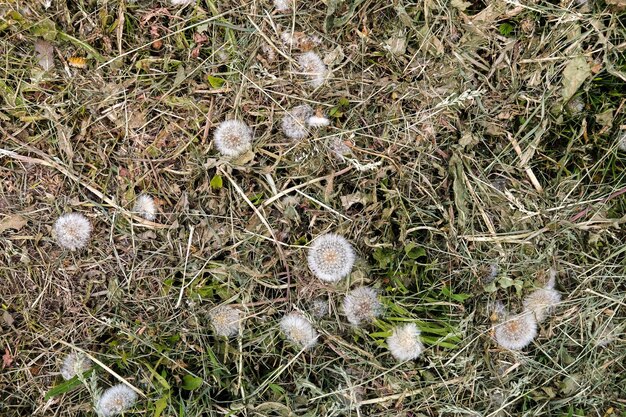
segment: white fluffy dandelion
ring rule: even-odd
[[[216,334],[220,336],[229,337],[236,335],[238,331],[242,313],[240,310],[227,306],[219,306],[208,314]]]
[[[350,243],[343,237],[334,233],[330,233],[321,236],[314,240],[309,249],[308,258],[308,263],[309,267],[316,277],[324,281],[330,282],[334,282],[338,281],[350,273],[355,259],[355,253]]]
[[[408,323],[404,325],[395,327],[391,336],[387,337],[387,344],[392,355],[399,361],[404,361],[416,359],[424,351],[424,347],[419,339],[420,331],[414,323]]]
[[[155,202],[153,197],[147,194],[140,194],[136,199],[135,203],[133,207],[133,212],[135,212],[144,218],[151,221],[155,220],[157,211]]]
[[[345,296],[343,304],[343,310],[348,320],[352,325],[357,326],[364,322],[368,322],[381,315],[383,309],[378,297],[377,291],[370,287],[362,286],[352,290]]]
[[[91,360],[81,353],[71,352],[66,356],[60,369],[60,373],[65,380],[68,380],[72,378],[76,375],[80,375],[89,370],[92,366]]]
[[[298,62],[302,69],[303,73],[309,77],[310,83],[314,88],[318,88],[323,84],[328,73],[327,67],[322,60],[319,55],[311,51],[303,54],[298,57]]]
[[[495,327],[495,339],[501,347],[512,350],[520,350],[527,346],[533,341],[537,334],[537,322],[534,315],[526,312],[521,314],[509,317]]]
[[[99,416],[106,417],[115,416],[121,414],[133,406],[137,399],[137,393],[125,384],[119,384],[106,389],[99,399],[96,406],[96,411]]]
[[[318,334],[309,321],[298,313],[292,313],[283,317],[280,323],[280,327],[286,338],[300,347],[304,349],[311,349],[317,342]]]
[[[317,318],[321,318],[327,316],[329,312],[328,300],[326,300],[322,298],[317,298],[312,301],[311,306],[311,311],[313,315]]]
[[[561,300],[561,294],[552,288],[542,288],[534,291],[525,297],[523,304],[525,310],[529,312],[533,313],[538,323],[542,322],[550,315]]]
[[[313,114],[313,109],[307,104],[297,106],[290,110],[282,119],[282,132],[289,138],[295,140],[300,140],[306,138],[309,133],[306,126],[306,122]]]
[[[83,215],[79,213],[68,213],[59,217],[54,224],[54,230],[58,244],[63,247],[73,251],[85,247],[89,241],[92,228],[90,221]]]
[[[226,156],[236,157],[242,154],[251,148],[252,139],[252,131],[244,122],[237,120],[228,120],[221,123],[214,132],[214,143],[219,152]]]

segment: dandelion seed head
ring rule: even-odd
[[[300,347],[304,349],[309,349],[316,345],[318,336],[317,332],[308,320],[299,314],[295,313],[291,313],[283,317],[280,323],[280,327],[286,338]]]
[[[327,68],[319,55],[314,52],[310,51],[303,54],[298,57],[298,62],[301,67],[303,72],[309,77],[311,85],[315,88],[320,87],[324,82],[328,72]]]
[[[221,123],[216,129],[214,135],[214,142],[216,147],[219,152],[226,156],[236,157],[242,154],[251,148],[252,138],[252,130],[243,122],[239,120],[228,120]]]
[[[329,233],[321,236],[314,240],[309,249],[308,258],[308,263],[309,267],[316,277],[324,281],[330,282],[334,282],[338,281],[350,273],[355,259],[355,253],[350,243],[343,237],[333,233]]]
[[[533,341],[537,334],[537,323],[533,314],[523,313],[510,317],[509,317],[495,327],[495,336],[496,340],[501,347],[512,350],[520,350],[527,346]]]
[[[157,211],[155,202],[153,197],[147,194],[140,194],[136,199],[135,203],[133,207],[133,212],[135,212],[144,218],[151,221],[155,220]]]
[[[524,309],[534,314],[537,321],[539,323],[543,322],[554,310],[556,306],[561,300],[561,294],[557,291],[551,288],[542,288],[534,291],[525,297],[523,303]]]
[[[137,393],[125,384],[119,384],[114,386],[113,386],[104,391],[96,406],[96,411],[100,416],[105,417],[115,416],[123,413],[133,406],[137,399]]]
[[[309,133],[306,127],[306,121],[313,113],[313,109],[308,105],[299,105],[288,111],[282,120],[282,132],[289,138],[295,140],[300,140],[306,138]]]
[[[329,301],[322,298],[317,298],[312,301],[311,306],[311,311],[313,315],[317,318],[321,318],[326,316],[329,312],[328,302]]]
[[[343,304],[343,310],[348,320],[352,325],[357,326],[364,322],[368,322],[381,315],[383,309],[378,297],[377,291],[370,287],[363,286],[353,289],[345,296]]]
[[[91,360],[81,353],[71,352],[65,358],[61,367],[60,372],[62,376],[65,380],[69,380],[78,374],[82,374],[92,368],[92,364]]]
[[[236,335],[238,332],[242,313],[240,310],[227,306],[220,306],[210,312],[209,315],[210,319],[216,334],[220,336],[229,337]]]
[[[54,224],[54,230],[58,244],[63,247],[72,251],[85,247],[89,241],[92,229],[90,221],[83,215],[79,213],[68,213],[59,217]]]
[[[392,335],[387,338],[387,344],[393,357],[399,361],[413,360],[420,356],[424,349],[423,345],[419,339],[420,331],[414,323],[408,323],[394,328]]]

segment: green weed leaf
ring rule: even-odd
[[[219,88],[223,86],[225,83],[227,81],[223,79],[218,77],[215,77],[211,75],[207,75],[207,79],[212,88]]]
[[[182,388],[186,390],[190,391],[194,390],[198,388],[202,385],[203,381],[201,378],[192,376],[193,375],[185,375],[183,378],[183,383]]]
[[[210,182],[211,189],[212,188],[216,190],[221,189],[223,186],[223,180],[221,176],[219,175],[214,175]]]

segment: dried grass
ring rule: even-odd
[[[624,239],[624,153],[617,148],[624,123],[625,42],[624,13],[619,2],[419,2],[359,0],[298,3],[294,12],[274,13],[272,3],[201,0],[183,8],[148,1],[18,2],[0,4],[0,129],[0,339],[4,361],[0,375],[0,416],[91,416],[94,388],[125,382],[142,394],[135,410],[150,415],[184,415],[322,416],[625,416]],[[501,299],[512,312],[520,310],[522,297],[543,281],[549,268],[555,268],[563,302],[541,327],[534,344],[520,352],[502,351],[492,339],[492,303]],[[354,243],[359,258],[349,279],[334,285],[321,284],[306,268],[306,244],[327,231],[340,233]],[[340,310],[342,296],[357,285],[369,285],[381,291],[386,313],[363,330],[348,325]],[[229,118],[242,118],[255,132],[254,150],[234,160],[221,159],[211,141],[215,125]],[[56,217],[69,210],[89,215],[95,229],[87,249],[74,253],[62,251],[49,233]],[[331,124],[297,144],[282,135],[279,122],[290,108],[305,103],[331,119]],[[417,323],[426,349],[418,361],[398,364],[383,345],[396,324],[409,321]],[[73,349],[87,353],[100,370],[77,387],[46,400],[43,395],[61,382],[58,366]],[[277,321],[295,308],[311,319],[320,336],[317,347],[301,353],[281,337]],[[231,340],[214,336],[208,320],[211,309],[228,303],[243,311],[242,332]],[[309,49],[320,53],[331,72],[323,87],[312,89],[296,58]],[[131,212],[136,195],[154,195],[159,213],[154,223]],[[53,67],[44,73],[36,47],[43,40],[54,47]],[[315,320],[311,302],[328,298],[329,315]],[[322,41],[283,44],[284,30]],[[351,151],[342,157],[333,152],[340,143]]]

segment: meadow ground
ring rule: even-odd
[[[128,416],[626,416],[625,262],[626,182],[625,168],[626,4],[624,0],[508,1],[298,0],[292,9],[279,12],[270,0],[197,0],[181,7],[162,0],[4,0],[0,5],[0,348],[0,416],[93,416],[93,395],[123,379],[141,394]],[[521,311],[522,298],[554,272],[562,300],[529,346],[517,352],[500,348],[492,336],[497,300],[513,312]],[[328,232],[343,234],[354,246],[358,257],[350,277],[332,285],[314,278],[306,264],[307,247],[314,238]],[[362,283],[378,289],[385,313],[360,329],[349,324],[341,309],[344,294]],[[243,119],[255,132],[252,151],[233,160],[219,155],[212,140],[216,125],[229,118]],[[88,247],[74,252],[61,249],[52,234],[54,221],[65,211],[87,215],[94,228]],[[421,330],[425,351],[416,361],[396,362],[385,344],[395,324],[413,321]],[[330,126],[311,130],[307,138],[293,142],[280,131],[285,111],[304,103],[330,119]],[[303,352],[281,335],[278,323],[284,314],[297,310],[321,333],[316,347]],[[216,337],[209,315],[219,305],[237,306],[245,317],[236,337]],[[65,384],[58,371],[66,354],[83,351],[97,363],[95,372]],[[318,52],[330,71],[317,89],[298,65],[301,53]],[[154,223],[129,212],[140,192],[155,196],[158,210]]]

